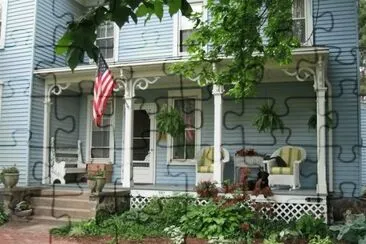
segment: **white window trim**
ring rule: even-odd
[[[92,103],[93,97],[92,95],[88,95],[87,100],[87,113],[86,144],[86,162],[91,163],[96,162],[94,163],[114,164],[114,142],[115,120],[116,104],[116,100],[114,97],[113,104],[113,115],[111,119],[110,140],[109,144],[110,142],[109,158],[91,158],[92,133],[92,125],[93,121],[92,116]]]
[[[168,91],[168,105],[171,109],[173,106],[173,99],[192,98],[196,98],[195,105],[195,124],[196,132],[195,137],[196,135],[195,151],[196,155],[200,150],[201,144],[201,125],[202,117],[201,119],[202,113],[202,89],[193,89],[187,90],[172,90]],[[168,133],[167,138],[167,163],[171,165],[181,165],[183,166],[196,165],[197,163],[195,159],[183,160],[173,159],[173,138]]]
[[[180,20],[182,16],[181,12],[179,12],[173,16],[173,56],[186,56],[189,54],[186,52],[180,52]],[[202,19],[202,21],[206,21],[208,18],[208,14],[206,9],[205,6],[207,4],[207,0],[188,0],[189,3],[199,3],[201,2],[203,6]]]
[[[117,24],[115,22],[114,24],[114,32],[113,39],[114,37],[113,43],[114,41],[113,57],[111,58],[105,58],[105,60],[107,63],[110,62],[118,62],[119,58],[119,42],[120,30]],[[91,64],[95,63],[93,59],[90,58],[89,61],[90,65]]]
[[[3,0],[2,16],[1,23],[0,40],[0,49],[3,49],[5,46],[5,42],[6,28],[7,10],[8,4],[8,0]]]
[[[314,35],[313,31],[313,27],[312,0],[302,0],[304,1],[305,15],[305,42],[300,44],[303,46],[312,46],[313,44],[313,39]]]

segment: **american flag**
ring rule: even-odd
[[[109,98],[112,94],[113,89],[115,86],[115,82],[112,74],[106,62],[101,54],[99,54],[98,63],[98,68],[95,81],[94,88],[93,111],[93,118],[95,123],[99,128],[101,125],[102,117],[106,107]]]

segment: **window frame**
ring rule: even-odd
[[[3,49],[5,46],[5,42],[6,28],[7,12],[8,4],[8,0],[1,0],[0,1],[2,1],[2,5],[1,21],[0,38],[0,49]]]
[[[313,44],[313,39],[314,35],[313,30],[313,18],[312,11],[313,13],[312,6],[312,0],[302,0],[304,3],[304,10],[305,28],[305,42],[300,44],[302,45],[300,46],[312,46]],[[294,21],[294,18],[292,14],[292,18]]]
[[[201,123],[203,114],[202,107],[202,89],[191,89],[189,90],[168,90],[168,107],[173,108],[174,100],[179,100],[187,98],[191,98],[195,99],[195,139],[195,157],[200,150],[201,146]],[[167,163],[170,165],[179,165],[183,166],[194,165],[197,163],[195,159],[173,159],[173,137],[168,134],[167,137]]]
[[[111,125],[109,133],[109,158],[92,158],[91,154],[92,144],[93,120],[92,111],[93,107],[92,106],[93,97],[94,96],[90,95],[87,98],[87,105],[88,103],[87,110],[87,128],[86,133],[87,131],[86,138],[86,161],[90,163],[94,163],[114,164],[114,139],[115,123],[116,103],[116,98],[112,96],[113,102],[113,114],[110,120],[111,120]]]
[[[119,58],[119,30],[120,32],[118,25],[116,23],[112,22],[114,26],[113,33],[113,46],[114,44],[113,53],[113,57],[111,58],[103,58],[107,61],[105,62],[118,62]],[[89,59],[89,63],[95,63],[93,59]],[[97,31],[96,29],[96,33],[97,35]],[[96,42],[95,40],[95,44],[96,46]]]
[[[180,35],[181,27],[181,20],[182,16],[181,12],[179,12],[173,16],[173,56],[187,56],[189,52],[181,52],[180,49],[180,43],[181,39]],[[187,1],[191,4],[197,3],[201,3],[202,5],[202,21],[206,21],[208,18],[208,14],[206,9],[205,6],[207,4],[207,0],[189,0]]]

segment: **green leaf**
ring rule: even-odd
[[[56,48],[55,46],[55,51],[57,55],[64,55],[62,54],[66,53],[72,42],[71,36],[72,36],[70,32],[69,31],[65,33],[57,43]]]
[[[168,0],[169,12],[170,16],[172,16],[176,13],[178,12],[181,7],[182,2],[180,1],[182,0]]]
[[[159,18],[160,22],[162,20],[164,11],[163,6],[163,2],[160,0],[155,0],[154,5],[154,9],[155,15]]]
[[[190,5],[187,0],[181,0],[181,9],[182,15],[186,17],[190,17],[193,11],[192,7]]]
[[[81,48],[77,47],[70,47],[66,58],[69,66],[73,72],[74,70],[79,63],[83,60],[84,54],[83,50]]]
[[[137,17],[141,17],[145,16],[150,13],[150,11],[145,4],[141,4],[137,9],[136,14]]]

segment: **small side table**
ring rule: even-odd
[[[263,157],[259,156],[243,156],[245,157],[239,156],[234,156],[234,182],[236,183],[238,179],[238,169],[242,167],[251,168],[251,169],[254,168],[259,170],[262,167],[264,167],[263,161]]]

